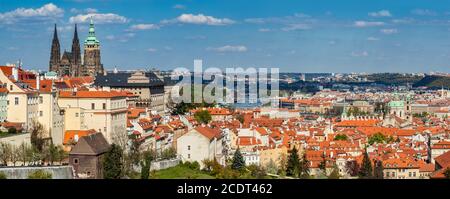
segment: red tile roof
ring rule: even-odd
[[[220,138],[221,136],[221,131],[215,128],[205,127],[199,126],[195,128],[196,131],[200,133],[206,137],[210,140],[212,140],[214,138]]]
[[[112,98],[121,97],[125,97],[127,96],[123,93],[115,91],[79,91],[75,92],[69,91],[60,91],[60,98]]]
[[[65,131],[64,135],[64,139],[63,144],[65,145],[70,144],[73,140],[74,142],[75,136],[78,136],[78,139],[82,137],[96,133],[96,131],[92,129],[88,130],[69,130]]]

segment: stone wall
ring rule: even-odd
[[[176,159],[166,160],[152,162],[151,166],[151,170],[160,170],[165,169],[176,166],[181,163],[181,159],[177,158]]]
[[[44,171],[52,173],[52,178],[55,179],[73,179],[73,170],[71,166],[51,166],[47,167],[6,167],[0,168],[0,172],[6,173],[7,179],[27,179],[29,174],[30,173],[39,170],[44,170]]]

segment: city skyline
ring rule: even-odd
[[[179,67],[191,67],[194,59],[203,59],[206,67],[279,67],[281,72],[425,72],[435,71],[449,72],[450,47],[450,9],[445,9],[445,1],[435,5],[427,1],[368,1],[363,3],[352,0],[336,2],[324,0],[320,3],[310,4],[306,1],[275,1],[263,0],[256,2],[240,1],[228,2],[212,0],[207,3],[196,1],[134,1],[125,8],[122,0],[102,0],[28,1],[12,2],[0,0],[0,43],[0,64],[13,63],[20,59],[24,62],[24,66],[29,69],[47,70],[54,24],[57,23],[62,50],[69,51],[75,23],[79,25],[80,40],[84,40],[88,32],[89,18],[92,17],[96,23],[98,39],[102,42],[102,59],[106,69],[110,70],[117,66],[121,70],[149,68],[153,67],[164,70]]]

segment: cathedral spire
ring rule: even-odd
[[[60,59],[60,45],[57,32],[57,27],[55,23],[54,30],[53,40],[52,42],[50,59],[49,64],[49,71],[57,71],[59,67]]]
[[[57,27],[56,23],[55,25],[54,23],[54,31],[53,40],[58,40]]]
[[[75,24],[74,36],[73,38],[72,45],[72,49],[71,54],[72,52],[71,63],[73,64],[72,67],[73,74],[76,76],[78,76],[80,72],[82,63],[81,58],[81,52],[79,39],[78,37],[77,24]]]

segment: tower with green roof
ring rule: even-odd
[[[99,73],[103,73],[103,65],[101,64],[100,45],[100,41],[96,38],[95,29],[95,28],[92,17],[91,16],[88,36],[84,42],[84,67],[83,74],[87,76],[94,76],[98,74]]]

